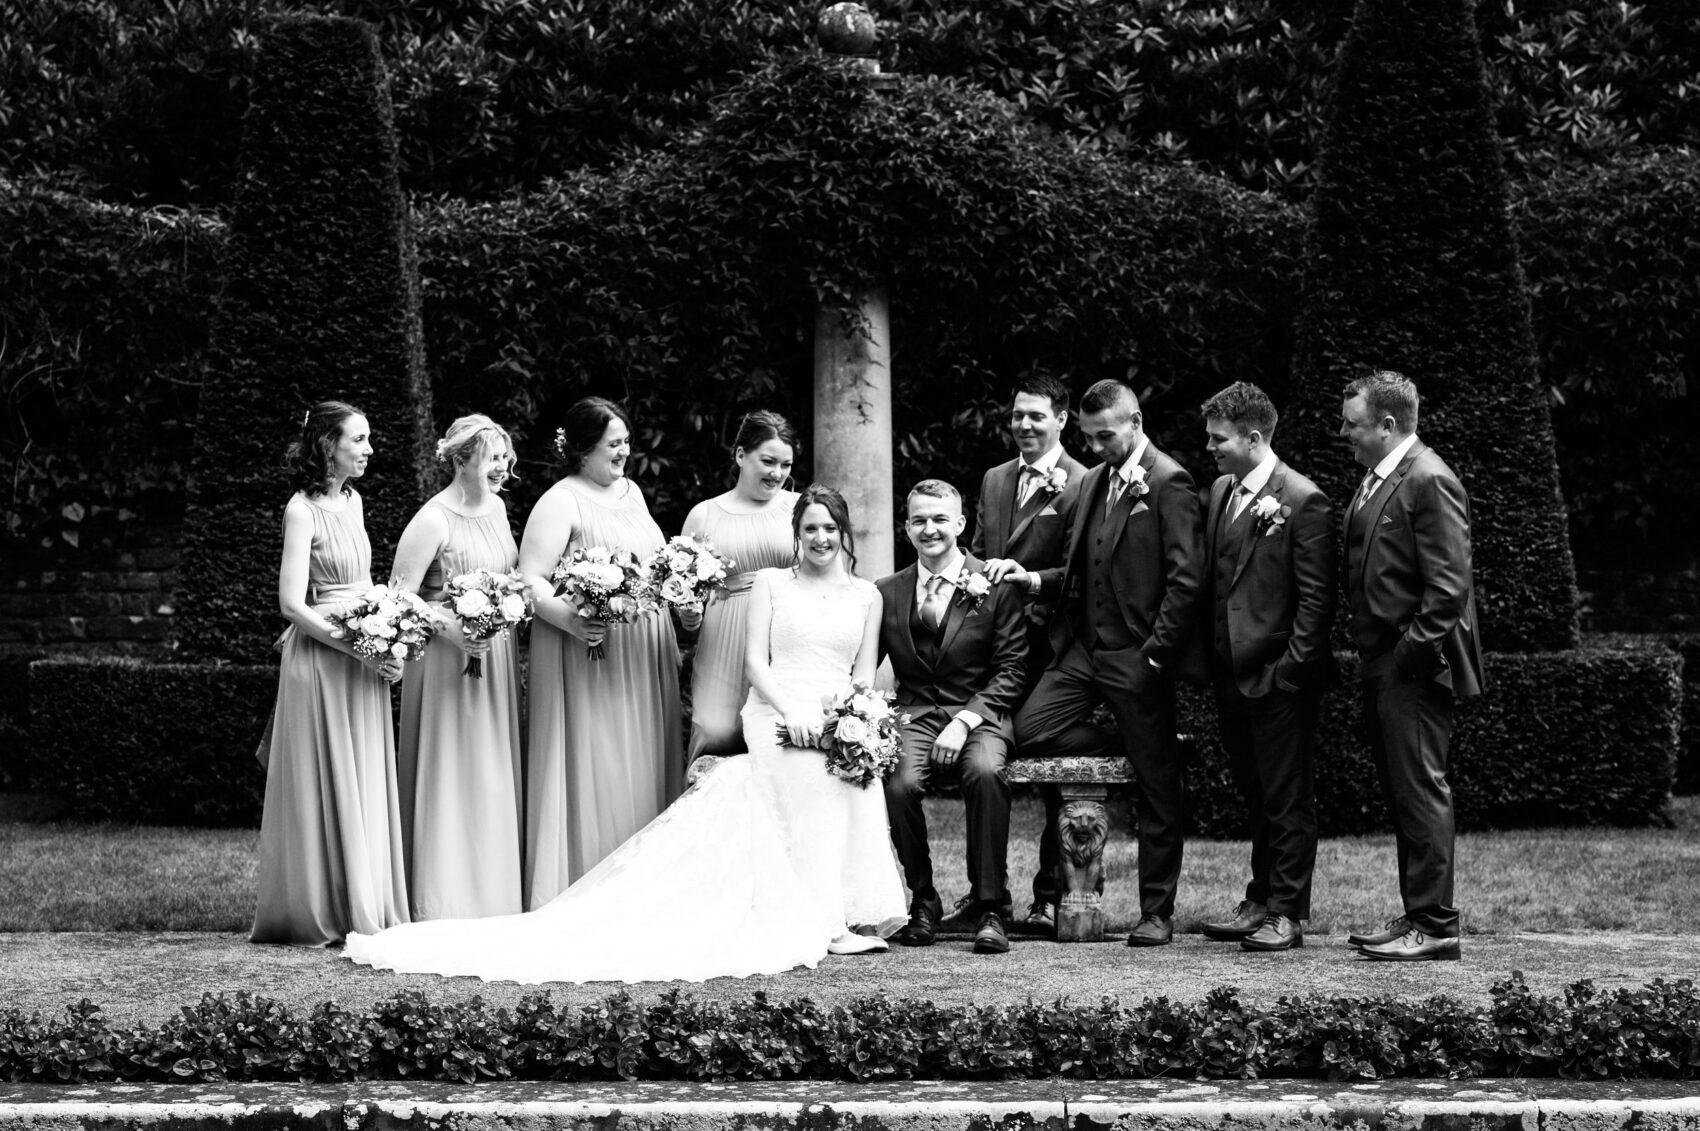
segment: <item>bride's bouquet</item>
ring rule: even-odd
[[[574,602],[580,617],[614,623],[627,622],[657,606],[644,564],[629,550],[593,547],[572,549],[552,570],[550,580],[556,585],[556,594],[566,596]],[[592,660],[604,659],[604,644],[589,645],[587,653]]]
[[[863,789],[889,775],[898,767],[902,746],[900,727],[909,718],[895,709],[892,692],[877,690],[867,683],[853,683],[848,695],[833,697],[825,703],[821,747],[825,753],[826,772]],[[778,728],[780,744],[789,743],[788,731],[782,725]]]
[[[486,640],[526,623],[534,615],[534,605],[528,584],[516,570],[503,574],[481,567],[451,578],[445,587],[445,602],[469,639]],[[476,679],[482,678],[482,656],[469,656],[464,674]]]
[[[363,658],[393,657],[408,662],[416,660],[421,656],[427,643],[438,630],[438,624],[428,604],[415,593],[393,585],[371,587],[352,607],[325,615],[335,637],[349,641],[353,651]]]
[[[700,608],[715,590],[725,590],[728,572],[735,562],[715,552],[712,541],[679,534],[651,554],[648,564],[650,585],[660,601],[678,608]]]

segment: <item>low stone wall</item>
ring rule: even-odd
[[[1626,1126],[1688,1131],[1700,1128],[1700,1100],[1693,1082],[1576,1083],[1556,1080],[1490,1079],[1457,1081],[1385,1081],[1348,1084],[1305,1080],[1233,1081],[1155,1081],[911,1082],[865,1085],[823,1083],[554,1085],[505,1083],[470,1086],[375,1084],[341,1087],[273,1085],[126,1086],[64,1088],[0,1085],[0,1131],[174,1131],[440,1131],[446,1127],[484,1131],[757,1131],[1361,1131],[1367,1127],[1411,1131],[1598,1131]]]

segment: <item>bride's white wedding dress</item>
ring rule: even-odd
[[[730,758],[552,902],[528,914],[468,920],[437,920],[402,925],[374,935],[349,934],[344,955],[356,962],[408,973],[463,975],[522,983],[681,980],[766,974],[819,963],[831,941],[854,928],[890,935],[906,920],[904,893],[889,838],[883,791],[850,785],[825,772],[822,752],[779,746],[775,708],[753,690],[742,712],[749,755]],[[875,587],[858,579],[847,596],[824,601],[798,587],[790,570],[767,570],[772,604],[770,651],[772,670],[787,695],[808,702],[846,691]]]

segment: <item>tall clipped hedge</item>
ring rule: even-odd
[[[269,26],[244,129],[242,175],[227,246],[227,286],[213,331],[212,353],[199,403],[197,438],[183,548],[182,642],[193,655],[239,661],[267,660],[276,629],[276,576],[281,512],[289,494],[280,459],[308,404],[331,396],[351,402],[368,414],[376,453],[360,485],[378,578],[387,571],[387,555],[427,489],[431,430],[411,221],[397,178],[395,131],[376,43],[367,25],[341,18],[287,17]]]
[[[1323,143],[1306,258],[1296,369],[1306,411],[1298,414],[1299,447],[1321,452],[1338,418],[1342,384],[1373,366],[1400,370],[1416,381],[1423,400],[1418,430],[1462,477],[1471,497],[1473,563],[1484,644],[1495,650],[1540,650],[1573,647],[1578,636],[1577,596],[1546,392],[1539,380],[1525,283],[1508,214],[1508,191],[1470,0],[1360,0],[1340,57]],[[1335,499],[1349,499],[1360,474],[1343,456],[1315,469]]]

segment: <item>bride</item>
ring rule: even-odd
[[[407,973],[466,975],[525,983],[678,980],[766,974],[819,963],[823,955],[881,951],[906,916],[903,891],[891,847],[882,790],[856,787],[827,773],[819,749],[824,699],[874,677],[882,599],[873,585],[853,576],[854,554],[847,506],[840,492],[814,484],[800,495],[792,515],[798,562],[790,568],[760,570],[751,591],[747,664],[752,688],[741,714],[749,755],[729,759],[553,901],[529,914],[469,920],[439,920],[402,925],[374,935],[349,934],[345,954],[355,962]]]

